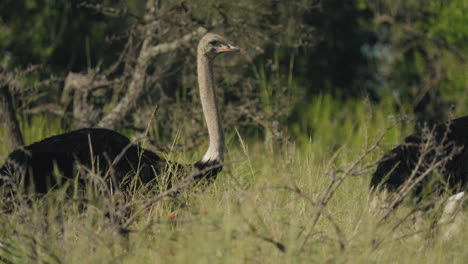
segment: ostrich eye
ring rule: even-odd
[[[208,42],[208,44],[212,45],[213,46],[218,46],[221,44],[217,41],[216,40]]]

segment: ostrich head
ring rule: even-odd
[[[221,36],[217,34],[211,33],[207,33],[200,41],[198,47],[198,54],[202,54],[212,59],[218,54],[226,52],[237,52],[241,50],[237,47],[230,44]]]

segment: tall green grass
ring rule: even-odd
[[[319,209],[318,202],[335,174],[347,169],[393,122],[391,116],[396,113],[386,104],[373,105],[365,101],[339,102],[325,94],[314,99],[306,117],[311,134],[297,135],[273,150],[261,143],[243,139],[241,134],[227,127],[228,150],[225,168],[214,183],[206,187],[194,186],[143,209],[142,203],[158,194],[138,190],[126,194],[127,211],[115,204],[119,198],[115,195],[103,196],[89,190],[82,194],[83,199],[70,199],[64,190],[53,191],[41,199],[34,199],[28,205],[17,201],[11,212],[0,213],[0,260],[13,263],[44,262],[53,263],[259,263],[466,263],[468,256],[466,245],[468,235],[467,212],[462,212],[463,222],[451,240],[440,240],[440,232],[431,227],[437,218],[436,210],[425,212],[418,225],[414,225],[410,206],[403,205],[385,221],[378,223],[378,216],[368,211],[368,184],[371,170],[356,176],[346,177],[323,210],[317,223],[312,225]],[[28,143],[65,131],[62,121],[39,116],[20,123]],[[398,123],[387,132],[383,144],[397,143],[411,131],[410,125]],[[181,161],[192,161],[203,154],[204,147],[189,152],[171,153],[169,158]],[[360,164],[358,169],[378,159],[383,150],[379,148]],[[119,228],[129,219],[134,219],[125,233]],[[8,151],[2,146],[1,154],[4,158]]]

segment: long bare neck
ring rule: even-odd
[[[200,97],[204,115],[208,129],[209,137],[209,147],[202,159],[201,162],[215,161],[224,162],[224,137],[220,115],[218,111],[213,77],[212,62],[207,56],[199,53],[197,57],[197,66],[198,82],[200,93]]]

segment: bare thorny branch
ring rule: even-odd
[[[346,178],[354,174],[354,172],[358,169],[358,165],[362,163],[362,161],[378,147],[380,143],[383,139],[386,133],[391,127],[390,127],[380,135],[375,143],[364,151],[347,169],[343,171],[341,176],[336,175],[337,171],[333,172],[331,176],[332,178],[329,183],[325,190],[323,191],[321,196],[316,203],[317,204],[315,214],[312,220],[312,224],[305,234],[304,239],[301,245],[301,250],[304,250],[305,246],[310,238],[316,225],[323,214],[326,207],[328,203],[335,193],[338,188],[339,188]],[[340,234],[341,233],[338,228],[336,233]],[[337,226],[335,224],[335,229]],[[326,218],[330,219],[329,217]]]

